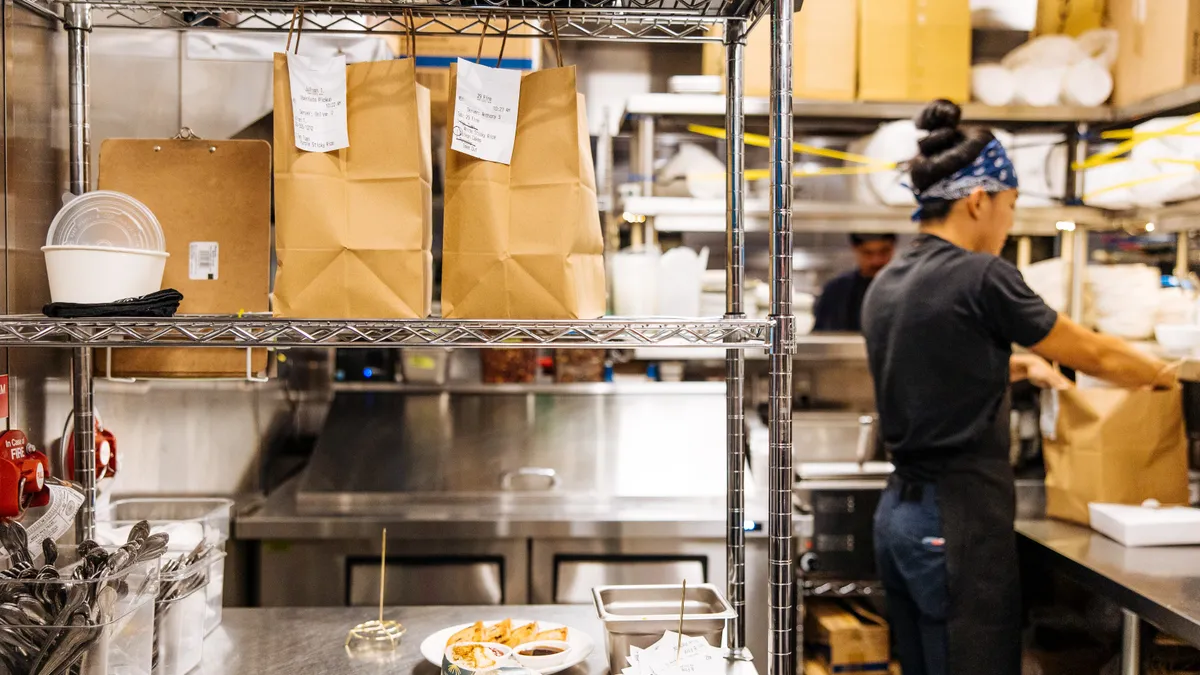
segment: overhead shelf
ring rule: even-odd
[[[1113,121],[1113,109],[1106,107],[1058,106],[1050,107],[1014,106],[996,107],[972,103],[963,106],[963,119],[968,121],[1020,125],[1061,124],[1080,122],[1099,123]],[[835,102],[798,100],[793,103],[793,123],[813,120],[878,122],[915,118],[926,105],[921,103]],[[650,93],[630,97],[625,107],[626,119],[631,115],[694,117],[720,117],[726,114],[726,96],[718,94],[686,94]],[[744,114],[748,117],[766,117],[770,113],[769,98],[747,97],[744,103]]]
[[[863,233],[916,233],[918,224],[911,222],[912,207],[889,207],[840,202],[794,201],[792,207],[794,232]],[[725,204],[723,199],[712,200],[674,197],[632,197],[625,200],[623,210],[629,214],[653,218],[654,229],[659,232],[725,232]],[[1057,223],[1066,221],[1085,226],[1107,226],[1108,219],[1105,213],[1088,207],[1019,208],[1013,233],[1017,236],[1050,236],[1057,233]],[[770,208],[764,200],[749,200],[745,207],[745,223],[747,232],[768,232],[770,228]]]
[[[578,321],[365,320],[241,319],[232,317],[180,316],[168,319],[54,319],[32,316],[0,316],[0,347],[45,346],[70,347],[405,347],[428,346],[463,347],[503,347],[608,348],[720,346],[724,349],[766,347],[773,323],[769,320],[684,319],[605,319]]]
[[[866,359],[865,341],[861,335],[853,334],[818,333],[797,336],[796,343],[795,361],[852,361]],[[726,349],[708,348],[678,349],[666,348],[664,349],[634,349],[634,358],[641,360],[668,361],[708,361],[715,362],[725,359]],[[746,352],[746,360],[763,360],[767,358],[765,350],[754,349]]]
[[[485,29],[488,35],[515,37],[555,37],[565,40],[614,40],[660,42],[720,41],[719,32],[708,30],[727,21],[757,20],[766,7],[765,0],[556,0],[474,0],[470,3],[447,0],[306,0],[299,4],[277,0],[106,0],[90,4],[94,27],[236,30],[254,32],[288,31],[294,8],[304,9],[304,32],[371,34],[406,34],[410,31],[406,14],[412,14],[418,35],[454,35],[479,37]],[[16,0],[35,11],[60,16],[67,3],[62,0]],[[552,18],[557,26],[557,36],[548,21]],[[450,23],[445,18],[472,19]]]

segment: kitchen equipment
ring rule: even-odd
[[[128,541],[118,548],[104,548],[88,540],[78,547],[59,547],[49,538],[34,547],[38,552],[37,559],[30,551],[26,530],[16,523],[4,523],[0,529],[0,539],[11,556],[12,565],[0,574],[0,662],[8,673],[56,673],[81,672],[85,675],[113,673],[148,675],[151,671],[154,612],[153,601],[159,589],[159,564],[167,539],[162,535],[150,535],[148,526],[135,527]]]
[[[98,304],[147,295],[160,290],[165,264],[169,256],[166,252],[97,246],[46,246],[42,248],[45,257],[51,298],[54,302]]]
[[[447,381],[449,369],[449,358],[450,350],[438,348],[407,348],[402,350],[400,355],[402,378],[407,383],[441,385]]]
[[[108,190],[97,190],[69,199],[58,212],[52,221],[47,234],[46,247],[75,246],[162,252],[166,250],[164,237],[159,221],[145,204],[124,193]]]
[[[224,552],[209,547],[203,542],[189,554],[171,556],[162,566],[160,573],[160,590],[156,601],[154,635],[154,656],[155,672],[159,675],[184,675],[199,665],[202,659],[207,609],[206,589],[213,564],[226,556]]]
[[[144,520],[148,521],[153,532],[168,532],[171,538],[169,550],[183,553],[190,551],[202,541],[223,552],[230,535],[230,519],[233,501],[221,498],[126,498],[112,501],[106,510],[97,510],[96,539],[102,543],[115,543],[122,540],[134,523]],[[223,601],[225,557],[211,559],[205,595],[208,607],[205,620],[205,633],[211,633],[221,622]]]
[[[661,638],[666,631],[678,629],[689,636],[703,638],[716,647],[722,646],[722,636],[726,620],[734,618],[737,613],[713,584],[701,584],[685,590],[683,603],[684,613],[680,629],[678,606],[683,586],[676,584],[666,585],[618,586],[604,586],[593,588],[593,598],[599,617],[605,626],[610,670],[620,669],[632,647],[648,648]]]
[[[695,317],[700,315],[700,300],[703,278],[707,264],[709,252],[707,246],[698,253],[687,247],[675,247],[663,253],[658,262],[657,287],[657,314],[664,316]]]
[[[800,569],[806,578],[852,581],[872,580],[877,577],[873,539],[873,517],[887,479],[894,467],[888,462],[868,461],[874,442],[873,426],[865,416],[861,423],[855,462],[823,462],[798,464],[794,499],[798,510],[813,517],[813,531],[809,538],[801,542]]]

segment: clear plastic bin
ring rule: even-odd
[[[159,557],[131,565],[118,573],[84,581],[69,578],[78,559],[74,547],[60,547],[56,567],[65,579],[29,580],[0,579],[0,605],[8,605],[19,597],[21,610],[0,611],[0,675],[30,674],[41,657],[36,672],[68,672],[83,675],[150,675],[152,666],[154,619],[154,601],[159,591]],[[48,610],[75,602],[87,610],[89,625],[48,626],[34,622],[26,612],[32,607],[44,607]]]
[[[224,559],[226,553],[214,549],[202,559],[182,569],[162,573],[155,618],[155,675],[185,675],[202,662],[204,640],[207,633],[205,624],[209,611],[206,590],[211,581],[211,570]],[[170,558],[176,554],[168,554],[164,559]]]
[[[168,551],[175,553],[190,553],[202,539],[223,552],[230,533],[230,522],[233,500],[219,498],[130,498],[113,500],[106,511],[97,518],[96,539],[101,544],[123,544],[131,527],[141,520],[149,521],[152,533],[165,532],[171,536]],[[221,623],[222,613],[225,560],[222,556],[211,563],[206,593],[208,609],[205,621],[206,634],[211,633]]]

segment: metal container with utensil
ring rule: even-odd
[[[681,601],[683,606],[682,631],[686,636],[705,638],[712,646],[722,647],[722,634],[727,620],[734,618],[737,613],[712,583],[686,587],[686,596],[681,585],[651,585],[601,586],[593,589],[593,598],[599,617],[605,625],[610,671],[617,672],[627,665],[626,658],[632,647],[649,648],[668,631],[679,631],[681,623],[680,615]]]

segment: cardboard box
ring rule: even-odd
[[[1105,21],[1107,0],[1039,0],[1038,5],[1037,27],[1035,31],[1036,35],[1055,34],[1062,34],[1077,36],[1089,30],[1104,27]]]
[[[939,97],[962,103],[969,100],[971,56],[971,16],[969,0],[860,0],[859,63],[859,99],[871,101],[903,101],[926,102]]]
[[[793,96],[797,99],[851,101],[855,99],[857,79],[857,28],[858,6],[854,0],[806,0],[803,10],[793,16]],[[770,67],[771,61],[770,22],[764,17],[748,35],[744,55],[745,94],[752,97],[766,97],[770,95]],[[725,76],[725,48],[723,44],[705,43],[703,55],[703,74]]]
[[[531,33],[528,28],[521,31],[513,30],[513,36],[506,40],[496,37],[484,38],[481,52],[479,36],[418,35],[416,42],[418,83],[430,89],[431,101],[431,117],[434,125],[445,123],[450,82],[449,68],[459,57],[473,61],[480,55],[480,64],[496,67],[503,42],[502,67],[525,71],[537,70],[540,66],[540,39],[518,36]],[[460,29],[478,32],[483,22],[473,19],[440,18],[438,22]],[[404,36],[391,36],[388,43],[396,54],[404,54],[407,50]],[[503,28],[503,21],[492,19],[492,30]]]
[[[1127,105],[1200,82],[1200,0],[1110,0],[1109,7],[1111,24],[1119,33],[1119,55],[1114,78],[1114,105]]]
[[[889,628],[885,620],[871,612],[862,603],[845,601],[813,601],[808,607],[805,625],[805,640],[826,668],[835,672],[862,671],[887,671],[890,658]]]

